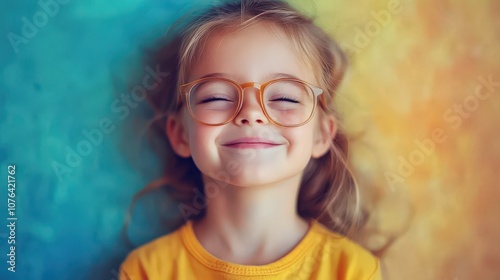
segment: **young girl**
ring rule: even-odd
[[[150,184],[147,190],[166,183],[179,201],[179,211],[185,222],[180,228],[131,252],[121,266],[119,279],[361,279],[381,279],[379,260],[345,236],[354,228],[359,217],[358,191],[346,164],[347,142],[339,127],[333,104],[334,95],[346,68],[346,58],[337,45],[309,19],[300,14],[285,2],[268,0],[243,0],[229,2],[213,8],[183,28],[181,34],[160,50],[158,58],[161,71],[170,73],[162,87],[151,92],[150,99],[157,113],[166,115],[160,126],[169,150],[164,177],[158,182]]]

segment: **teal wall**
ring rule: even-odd
[[[135,0],[77,1],[56,2],[52,0],[24,1],[2,1],[0,5],[1,21],[0,61],[0,279],[116,279],[119,264],[130,250],[118,237],[133,194],[158,173],[157,164],[148,153],[132,143],[127,143],[125,130],[135,120],[142,105],[135,108],[124,104],[120,99],[120,94],[127,94],[128,77],[138,71],[144,46],[161,37],[171,22],[181,14],[204,1],[180,1],[176,0],[148,1]],[[155,215],[175,215],[175,210],[157,195],[157,208],[138,207],[139,217],[130,230],[132,241],[137,245],[166,232]],[[16,166],[15,180],[16,254],[16,273],[8,272],[9,237],[8,220],[8,196],[7,174],[10,163]],[[136,147],[137,160],[130,160],[124,151]],[[93,144],[85,134],[93,135]]]

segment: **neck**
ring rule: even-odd
[[[229,185],[220,190],[219,194],[208,199],[205,217],[201,221],[193,223],[193,227],[200,242],[209,252],[219,258],[241,263],[266,263],[278,259],[283,256],[299,243],[306,233],[309,227],[308,223],[298,215],[296,205],[301,176],[296,176],[277,184],[266,186],[260,186],[242,187]],[[211,180],[204,178],[205,186]]]

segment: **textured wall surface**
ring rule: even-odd
[[[358,241],[382,258],[386,279],[498,279],[500,275],[500,224],[498,220],[500,192],[498,169],[500,162],[500,67],[500,25],[498,1],[434,1],[430,0],[412,1],[378,0],[374,1],[296,1],[295,4],[316,17],[319,24],[330,34],[335,35],[351,58],[351,68],[339,93],[339,108],[345,116],[344,126],[356,138],[352,146],[353,167],[358,174],[369,219],[364,232],[357,237]],[[127,78],[137,72],[143,47],[161,36],[178,16],[195,6],[219,1],[151,1],[139,0],[85,1],[3,1],[0,5],[1,40],[0,47],[0,279],[116,279],[118,266],[130,249],[118,238],[133,194],[158,173],[149,151],[139,144],[127,142],[124,131],[134,123],[140,123],[139,110],[120,99],[130,85]],[[133,243],[140,244],[169,231],[159,223],[160,217],[176,216],[175,205],[159,195],[154,195],[140,206],[129,232]],[[8,218],[15,217],[16,273],[8,272],[9,237]],[[8,165],[16,165],[15,213],[8,216]]]

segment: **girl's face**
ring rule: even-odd
[[[277,183],[294,178],[300,180],[304,169],[311,157],[319,157],[326,153],[335,134],[335,123],[333,117],[324,116],[319,118],[320,106],[318,106],[312,120],[303,126],[295,127],[280,127],[273,124],[267,119],[259,105],[259,90],[254,88],[247,88],[244,92],[242,109],[232,122],[219,126],[206,126],[195,121],[184,106],[178,116],[169,117],[167,124],[167,132],[172,146],[178,155],[185,157],[191,156],[199,169],[204,175],[236,186],[247,187]],[[294,51],[289,41],[282,33],[263,24],[258,23],[236,33],[222,34],[211,37],[203,49],[201,57],[190,70],[189,81],[213,74],[231,79],[239,83],[254,82],[261,84],[280,76],[287,75],[296,77],[314,85],[318,84],[310,65],[306,65]]]

